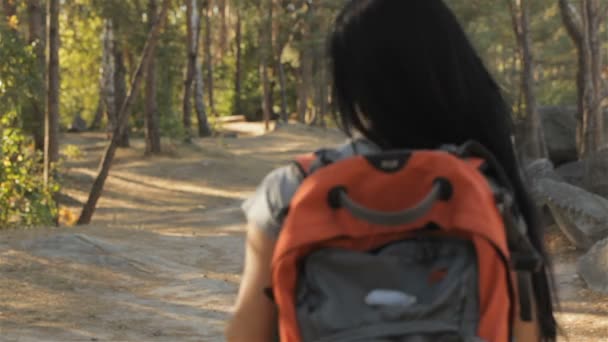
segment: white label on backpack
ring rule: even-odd
[[[372,290],[366,297],[365,300],[365,304],[372,306],[388,306],[407,307],[416,304],[417,298],[400,291],[393,290],[379,289]]]

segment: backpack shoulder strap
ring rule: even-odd
[[[297,166],[303,177],[304,178],[308,175],[309,175],[313,165],[314,164],[316,159],[318,158],[315,153],[307,153],[309,154],[304,154],[296,156],[297,157],[293,160],[293,164]]]
[[[339,157],[339,152],[334,149],[320,149],[313,153],[303,154],[296,157],[292,162],[298,167],[304,179],[307,177],[318,169],[331,164],[336,161]]]

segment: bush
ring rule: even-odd
[[[53,195],[58,192],[59,186],[53,179],[46,188],[43,179],[43,156],[33,148],[32,142],[15,123],[16,112],[3,115],[0,120],[0,228],[15,227],[27,227],[53,224],[57,211],[56,204],[53,199]]]

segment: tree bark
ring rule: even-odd
[[[526,159],[534,160],[547,157],[548,156],[541,118],[537,110],[537,106],[535,90],[534,69],[535,68],[531,37],[529,26],[529,0],[508,0],[510,7],[514,32],[517,40],[519,53],[521,61],[523,67],[520,75],[522,93],[525,101],[525,117],[526,137],[522,143],[523,153]]]
[[[121,106],[118,117],[118,125],[115,127],[112,138],[106,149],[102,159],[98,174],[91,189],[89,196],[77,223],[80,225],[90,223],[96,208],[97,202],[102,193],[104,185],[110,170],[122,133],[126,130],[129,110],[137,96],[150,55],[150,52],[155,49],[159,38],[161,29],[166,18],[170,0],[163,0],[159,19],[149,33],[138,65],[131,84],[130,92]]]
[[[186,41],[187,51],[187,59],[185,76],[184,81],[184,87],[182,103],[183,111],[183,123],[186,134],[186,141],[191,143],[192,135],[192,121],[191,117],[192,105],[192,95],[194,75],[197,59],[197,47],[196,40],[198,36],[196,32],[195,33],[198,9],[196,4],[196,0],[186,0],[187,14],[187,37]]]
[[[48,184],[51,176],[52,164],[58,160],[58,154],[59,148],[58,144],[59,132],[59,89],[60,85],[59,74],[59,22],[60,0],[49,0],[47,3],[47,39],[48,43],[47,58],[47,106],[45,116],[45,137],[44,160],[44,176],[45,184]]]
[[[267,0],[262,3],[266,5],[266,19],[263,30],[261,32],[261,51],[260,74],[263,88],[262,101],[263,118],[266,132],[270,130],[270,123],[273,107],[273,102],[271,92],[272,92],[268,70],[273,53],[273,0]]]
[[[242,33],[241,10],[237,7],[236,20],[236,35],[235,39],[236,51],[236,65],[234,85],[234,110],[236,114],[242,114],[242,103],[241,92],[242,86],[241,82],[242,76]]]
[[[103,84],[101,81],[100,87],[99,98],[97,108],[95,112],[94,118],[89,126],[89,130],[97,130],[100,128],[102,119],[103,119],[104,110],[103,89]]]
[[[599,34],[601,23],[606,18],[605,14],[600,12],[600,0],[580,0],[581,6],[581,12],[578,17],[568,0],[558,0],[563,23],[577,50],[578,58],[577,83],[577,102],[578,108],[577,141],[579,158],[585,158],[591,153],[600,148],[603,143],[603,117],[601,107],[603,88],[601,82],[602,55],[599,43]]]
[[[145,129],[145,154],[157,154],[161,153],[161,140],[159,122],[159,115],[157,101],[156,63],[156,49],[154,45],[150,50],[150,54],[146,72],[145,93],[144,113]],[[148,5],[149,30],[152,30],[158,19],[157,15],[158,7],[157,0],[149,0]]]
[[[207,0],[206,7],[204,11],[205,15],[205,42],[204,46],[205,58],[205,62],[207,75],[207,80],[206,82],[207,86],[209,107],[210,115],[216,116],[214,97],[213,63],[212,48],[212,26],[211,22],[212,0]]]
[[[228,9],[227,0],[218,0],[218,6],[220,17],[220,23],[219,46],[219,59],[222,60],[226,53],[228,42]]]
[[[115,33],[114,48],[114,87],[115,109],[114,113],[117,115],[115,120],[119,125],[118,117],[118,113],[120,113],[121,106],[127,96],[126,76],[127,72],[124,60],[124,53],[120,39],[116,39],[117,35]],[[128,119],[126,125],[127,128],[121,132],[120,138],[118,143],[118,147],[126,148],[130,147],[128,123]],[[114,29],[116,33],[118,30]]]
[[[33,45],[38,64],[38,72],[42,75],[41,80],[45,80],[45,37],[44,20],[45,18],[43,6],[40,0],[29,0],[27,4],[28,20],[28,44]],[[42,81],[34,92],[37,94],[36,99],[33,99],[31,104],[33,124],[32,127],[35,145],[36,150],[44,151],[44,137],[45,133],[44,124],[45,119],[44,106],[45,88]]]
[[[281,121],[285,124],[289,124],[289,115],[287,105],[287,93],[286,86],[287,88],[285,74],[284,65],[281,60],[280,55],[277,61],[277,65],[279,80],[279,84],[281,99]]]
[[[115,41],[114,36],[114,32],[112,20],[106,18],[104,27],[103,40],[102,65],[103,81],[102,92],[103,102],[107,116],[107,131],[109,135],[117,125],[117,110],[115,94],[115,72],[114,49],[114,45]]]
[[[204,101],[204,97],[205,87],[202,67],[202,63],[199,59],[199,46],[201,35],[202,17],[198,11],[198,6],[192,6],[197,17],[193,17],[193,21],[196,25],[195,30],[195,35],[193,43],[195,45],[194,50],[196,55],[194,61],[195,66],[194,67],[195,71],[194,76],[194,98],[195,110],[197,114],[198,129],[199,137],[206,137],[211,136],[212,132],[208,120],[207,113]]]

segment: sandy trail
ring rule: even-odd
[[[295,154],[338,142],[344,138],[334,132],[295,126],[262,136],[259,124],[232,123],[225,126],[241,135],[238,139],[220,138],[197,141],[190,147],[165,142],[167,155],[145,159],[141,140],[134,139],[133,148],[119,152],[93,223],[85,227],[0,231],[0,341],[222,341],[222,331],[237,289],[243,256],[243,220],[239,205],[268,171],[288,161]],[[559,234],[552,234],[549,238],[556,257],[557,282],[563,298],[561,322],[571,341],[608,341],[607,299],[585,290],[582,281],[574,276],[575,251],[569,249]],[[105,141],[100,134],[67,135],[63,142],[79,146],[85,153],[84,159],[67,161],[62,201],[76,213],[87,196]]]

